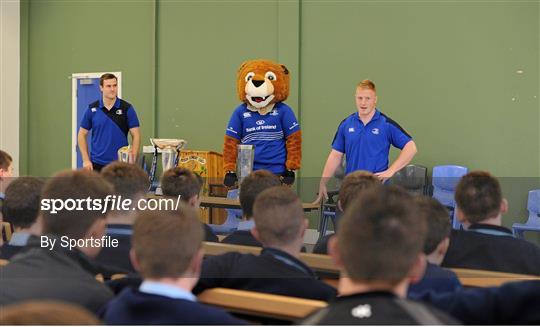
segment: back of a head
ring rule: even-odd
[[[455,198],[457,205],[464,215],[467,221],[472,224],[480,222],[488,218],[496,217],[500,212],[500,208],[503,198],[501,188],[498,180],[488,172],[482,171],[474,171],[467,174],[461,178],[457,185],[455,193]]]
[[[424,248],[424,254],[430,254],[436,250],[437,246],[446,238],[450,235],[451,226],[449,213],[445,207],[440,202],[433,198],[423,196],[415,198],[418,208],[418,214],[427,222],[427,233]]]
[[[267,189],[260,193],[256,198],[253,210],[253,216],[256,228],[260,236],[261,242],[266,246],[283,246],[295,242],[304,223],[303,210],[301,202],[297,195],[289,188],[285,186],[276,186]]]
[[[143,169],[134,164],[117,161],[106,165],[101,172],[101,175],[114,186],[115,193],[126,199],[130,199],[134,200],[136,197],[144,196],[148,190],[150,185],[149,177]]]
[[[2,150],[0,150],[0,169],[4,170],[5,171],[8,169],[11,164],[13,160],[11,156],[6,152]]]
[[[88,230],[97,219],[105,219],[107,211],[104,207],[106,195],[114,194],[114,190],[111,184],[105,180],[102,176],[97,173],[92,171],[80,170],[74,171],[70,170],[58,173],[45,183],[42,194],[42,198],[43,234],[49,234],[62,235],[70,238],[77,239],[83,238]],[[43,210],[43,201],[59,200],[66,204],[64,208],[54,213],[50,210]],[[67,209],[80,202],[84,208],[88,208],[87,198],[93,204],[100,202],[102,206],[95,206],[90,210],[71,210]]]
[[[48,300],[46,301],[31,301],[8,306],[1,309],[0,320],[0,325],[100,325],[100,322],[95,315],[83,308],[73,304]]]
[[[5,192],[5,199],[2,206],[2,211],[3,219],[11,223],[16,227],[21,228],[28,228],[34,224],[39,213],[40,205],[40,195],[44,185],[43,181],[34,177],[19,177],[9,184]]]
[[[175,167],[164,172],[161,181],[161,186],[164,196],[180,196],[183,201],[187,201],[194,196],[199,194],[202,186],[202,178],[190,170],[185,168]]]
[[[133,226],[132,247],[139,264],[139,273],[145,278],[180,278],[186,272],[193,257],[201,247],[203,238],[203,230],[196,211],[185,204],[181,204],[179,210],[147,211],[140,211]]]
[[[342,183],[341,187],[339,191],[339,200],[342,210],[345,211],[349,205],[353,202],[353,200],[362,194],[366,190],[374,188],[381,187],[381,183],[377,177],[373,174],[369,172],[365,171],[355,171],[345,176]]]
[[[419,217],[415,203],[411,195],[399,187],[392,186],[365,191],[363,195],[355,200],[347,210],[340,222],[337,235],[339,253],[348,277],[357,282],[365,282],[380,281],[392,284],[397,284],[405,278],[423,248],[426,232],[426,225],[425,220]]]
[[[256,197],[263,191],[271,187],[280,186],[281,182],[278,177],[269,171],[265,170],[259,170],[253,172],[242,181],[240,189],[239,199],[241,207],[243,211],[244,216],[248,217],[248,218],[253,216],[253,207]]]

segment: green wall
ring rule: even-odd
[[[179,137],[188,140],[189,149],[221,150],[224,128],[231,113],[238,103],[235,87],[235,71],[242,61],[254,58],[270,58],[286,64],[292,73],[291,96],[288,101],[299,117],[304,137],[300,190],[304,200],[312,200],[337,124],[354,110],[354,87],[359,80],[369,77],[377,83],[380,108],[413,135],[420,150],[413,162],[430,167],[439,164],[461,164],[473,169],[486,169],[503,178],[504,189],[511,202],[511,212],[504,218],[507,225],[524,216],[527,189],[540,186],[539,43],[539,2],[485,1],[464,2],[448,1],[246,1],[96,1],[78,2],[27,0],[22,2],[21,25],[22,64],[21,71],[21,149],[22,171],[34,175],[48,176],[58,170],[70,167],[71,123],[71,73],[121,70],[123,79],[123,97],[135,105],[141,121],[144,145],[150,137]]]

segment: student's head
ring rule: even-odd
[[[337,241],[333,240],[329,243],[329,251],[339,265],[343,267],[344,273],[353,283],[376,284],[391,288],[403,283],[409,279],[416,280],[421,278],[425,265],[425,259],[422,252],[426,233],[426,222],[418,215],[416,205],[411,195],[399,187],[391,186],[389,187],[377,188],[365,191],[346,211],[339,224],[337,235]]]
[[[174,167],[164,172],[161,181],[161,186],[163,193],[162,195],[175,197],[180,196],[182,201],[183,201],[194,207],[198,207],[199,203],[199,195],[202,185],[202,178],[197,174],[188,169],[179,167]]]
[[[0,325],[100,325],[100,322],[95,315],[91,313],[87,310],[79,306],[73,304],[48,300],[34,300],[13,304],[2,308],[2,313],[0,316]]]
[[[66,236],[72,239],[101,238],[105,231],[107,209],[105,207],[105,200],[108,195],[114,194],[113,186],[96,172],[84,170],[70,171],[57,173],[45,183],[41,198],[41,212],[43,219],[43,233],[55,235],[59,237]],[[79,248],[82,252],[92,257],[99,253],[100,247],[91,246]],[[83,209],[88,209],[88,199],[89,197],[92,210],[75,210],[79,203]],[[55,205],[52,201],[56,201],[56,209],[61,201],[64,205],[64,209],[59,209],[54,212]],[[93,206],[99,202],[103,205],[103,207]],[[44,201],[48,201],[49,207],[45,206]]]
[[[116,161],[109,164],[102,169],[101,174],[105,179],[113,185],[115,192],[115,194],[120,195],[125,199],[137,200],[144,197],[150,186],[149,178],[145,171],[136,165],[124,162]]]
[[[373,188],[377,187],[381,187],[381,183],[379,179],[373,174],[369,172],[365,171],[355,171],[345,176],[342,183],[341,187],[339,191],[339,200],[338,204],[341,210],[345,211],[347,208],[353,201],[356,197],[360,196],[363,191]]]
[[[371,81],[366,79],[362,81],[357,85],[355,94],[356,104],[360,116],[366,116],[372,113],[376,106],[377,101],[376,90],[375,84]]]
[[[36,223],[38,217],[40,206],[40,196],[44,183],[42,180],[34,177],[19,177],[9,184],[5,192],[5,199],[2,206],[3,219],[12,224],[16,230],[27,229]]]
[[[202,256],[202,250],[203,230],[195,209],[182,203],[179,210],[143,211],[139,212],[133,228],[131,259],[134,266],[145,279],[179,278],[186,277],[198,277]]]
[[[455,198],[457,205],[457,214],[459,220],[468,224],[479,223],[491,218],[500,218],[500,215],[506,212],[508,207],[507,201],[503,198],[501,188],[498,180],[488,172],[482,171],[474,171],[467,174],[461,178],[457,185],[455,193]]]
[[[116,98],[117,94],[117,78],[114,74],[108,73],[104,73],[100,78],[100,89],[104,97],[111,100]]]
[[[280,186],[281,183],[278,177],[269,171],[265,170],[259,170],[253,172],[242,181],[240,188],[239,201],[245,217],[250,218],[253,216],[253,207],[256,197],[263,191],[271,187],[276,186]]]
[[[429,197],[422,196],[415,198],[415,200],[418,206],[418,214],[426,220],[427,226],[427,233],[423,251],[428,257],[428,261],[434,264],[440,265],[447,251],[449,244],[449,238],[451,227],[449,214],[446,208],[437,200]]]
[[[0,178],[5,177],[11,177],[13,172],[13,168],[12,164],[13,160],[12,158],[7,152],[0,150]]]
[[[307,226],[307,220],[304,218],[302,205],[300,200],[296,194],[289,188],[284,186],[275,186],[262,191],[256,198],[253,208],[253,218],[255,223],[255,227],[252,231],[253,235],[265,246],[276,247],[278,248],[291,245],[297,244],[299,250],[303,242],[304,233]]]

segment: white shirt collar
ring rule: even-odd
[[[196,298],[192,293],[185,290],[181,288],[168,284],[152,281],[145,281],[139,286],[139,291],[144,293],[158,295],[176,299],[182,299],[195,302]]]

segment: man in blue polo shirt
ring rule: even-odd
[[[82,118],[78,135],[78,144],[82,157],[84,169],[100,171],[107,164],[118,159],[117,151],[121,148],[128,145],[127,134],[131,134],[132,139],[131,156],[130,161],[135,161],[137,157],[140,144],[140,139],[139,122],[135,111],[132,105],[125,101],[117,97],[117,79],[115,75],[108,73],[100,76],[100,89],[102,93],[102,98],[90,104],[84,114]],[[87,135],[89,130],[92,130],[91,145],[91,154],[88,153]]]
[[[390,178],[409,163],[417,152],[416,146],[410,135],[397,123],[381,112],[376,107],[377,100],[375,84],[369,80],[364,80],[357,85],[355,97],[358,112],[352,114],[343,120],[339,126],[334,138],[331,151],[324,167],[319,187],[319,195],[316,202],[320,202],[322,198],[328,199],[326,185],[340,164],[344,154],[346,155],[346,174],[358,170],[365,170],[373,173],[383,182]],[[389,168],[389,157],[390,144],[402,151]]]

